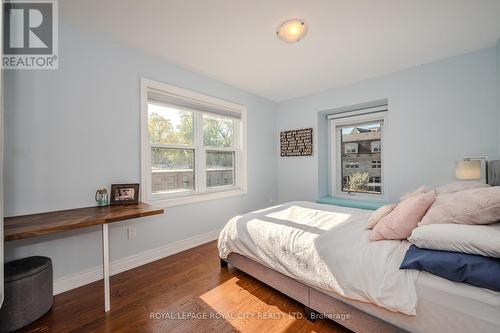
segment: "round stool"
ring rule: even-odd
[[[4,265],[4,301],[0,311],[0,332],[11,332],[27,325],[35,321],[49,311],[53,303],[53,284],[52,263],[50,258],[39,256],[34,256],[9,262]]]

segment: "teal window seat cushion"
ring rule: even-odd
[[[376,210],[387,203],[386,202],[376,201],[361,200],[344,198],[328,197],[323,197],[315,202],[322,204],[327,204],[346,207],[362,209],[369,210]]]

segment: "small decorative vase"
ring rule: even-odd
[[[105,188],[96,190],[95,199],[97,202],[98,207],[104,207],[108,206],[108,196],[107,189]]]

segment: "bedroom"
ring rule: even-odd
[[[411,242],[429,253],[452,253],[455,264],[464,258],[486,259],[487,272],[498,273],[498,191],[496,186],[500,156],[500,2],[492,0],[385,1],[174,1],[63,0],[42,2],[50,7],[16,7],[16,0],[4,4],[4,39],[2,89],[3,236],[0,331],[113,331],[372,332],[376,331],[449,332],[499,331],[500,294],[481,273],[462,282],[415,269],[399,269]],[[52,47],[32,69],[15,42],[24,30],[29,45]],[[363,228],[379,206],[399,203],[375,232]],[[395,285],[385,291],[375,266],[393,254],[383,268],[390,268]],[[419,189],[418,201],[400,198]],[[436,299],[443,299],[442,312],[435,312]],[[476,204],[482,210],[476,214],[467,214]],[[50,34],[38,29],[49,23]],[[368,240],[377,236],[396,240]]]

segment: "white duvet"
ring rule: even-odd
[[[368,241],[368,232],[365,228],[371,211],[307,202],[292,202],[235,217],[229,221],[220,233],[218,244],[220,257],[224,259],[232,252],[243,255],[313,287],[337,293],[347,298],[372,303],[392,311],[415,315],[417,298],[415,283],[419,272],[412,270],[399,270],[399,266],[409,246],[407,241],[385,241],[372,242]]]

